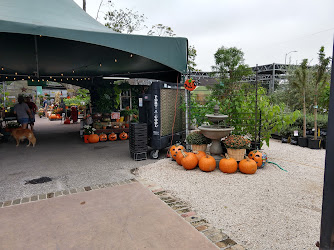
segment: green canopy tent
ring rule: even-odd
[[[92,87],[93,81],[107,77],[147,78],[175,82],[180,79],[180,75],[186,73],[187,55],[187,49],[188,43],[186,38],[162,37],[122,34],[114,32],[101,24],[84,12],[76,3],[71,0],[0,0],[0,81],[8,80],[29,79],[39,81],[53,81],[70,83],[84,87]]]

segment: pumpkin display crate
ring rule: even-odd
[[[163,149],[169,146],[185,139],[186,124],[185,113],[178,107],[180,107],[185,96],[185,90],[182,88],[183,84],[169,83],[160,81],[158,82],[153,82],[147,92],[139,97],[139,122],[147,124],[147,129],[148,145],[153,149],[150,154],[151,158],[157,159],[159,155],[159,150]],[[175,104],[177,108],[175,111]]]
[[[134,160],[146,160],[147,158],[147,124],[145,123],[131,123],[129,127],[129,148],[131,156]]]

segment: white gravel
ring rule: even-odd
[[[170,159],[164,159],[157,162],[140,168],[139,175],[158,184],[165,189],[170,191],[177,197],[190,204],[193,209],[201,216],[205,218],[215,227],[220,229],[238,243],[249,249],[317,249],[314,244],[320,239],[320,228],[323,180],[325,159],[325,150],[313,150],[279,142],[271,139],[269,148],[265,146],[264,150],[268,155],[268,160],[276,163],[289,172],[283,171],[273,164],[267,164],[263,169],[259,169],[254,175],[246,175],[239,172],[232,174],[224,174],[218,169],[209,173],[202,172],[198,169],[187,171]]]

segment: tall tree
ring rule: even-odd
[[[317,139],[317,135],[318,131],[317,126],[317,119],[318,101],[319,87],[321,90],[324,86],[326,82],[329,77],[328,70],[328,66],[330,62],[331,57],[326,57],[325,53],[324,52],[324,46],[322,46],[319,51],[318,56],[318,63],[315,67],[314,75],[314,80],[312,81],[314,98],[314,139]]]
[[[195,63],[195,59],[197,55],[197,51],[195,47],[196,46],[190,45],[189,44],[188,51],[188,70],[191,71],[197,71],[197,69],[195,67],[198,65]]]
[[[148,31],[147,35],[157,36],[161,36],[174,37],[175,35],[175,34],[171,27],[163,25],[164,24],[158,24],[156,25],[152,25],[151,29]]]
[[[299,67],[297,67],[289,77],[289,82],[293,88],[297,90],[299,93],[302,100],[303,106],[303,137],[306,137],[306,100],[307,90],[309,87],[310,82],[311,78],[311,70],[308,66],[308,61],[307,59],[303,59],[303,60]]]
[[[143,23],[145,22],[146,18],[144,14],[140,14],[136,11],[130,10],[126,8],[125,10],[120,9],[118,10],[111,10],[106,13],[104,18],[107,22],[105,24],[106,27],[110,28],[116,32],[130,34],[134,32],[134,31],[138,31],[146,27]]]

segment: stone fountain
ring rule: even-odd
[[[210,152],[212,156],[220,156],[223,152],[221,144],[221,139],[229,135],[234,128],[232,127],[226,127],[225,125],[221,125],[224,119],[228,118],[228,116],[227,115],[219,114],[219,109],[218,105],[215,105],[214,110],[214,114],[206,114],[206,117],[214,124],[212,125],[203,125],[198,128],[204,136],[211,139],[212,140],[212,144],[210,148]]]

